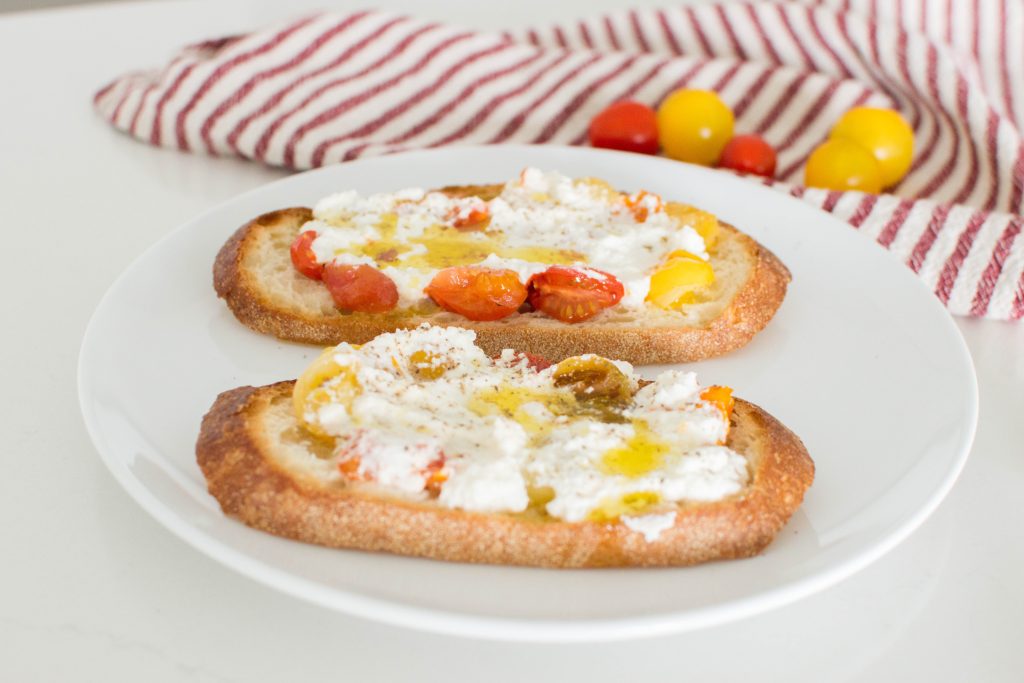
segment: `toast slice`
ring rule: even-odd
[[[564,522],[531,508],[522,513],[485,513],[446,508],[433,501],[414,501],[327,476],[334,466],[327,461],[332,447],[303,429],[292,411],[292,381],[261,387],[242,387],[222,393],[203,420],[196,451],[198,463],[207,480],[209,491],[219,502],[224,512],[252,527],[284,537],[331,547],[376,551],[451,561],[563,568],[690,565],[713,560],[747,557],[758,553],[772,541],[802,501],[814,475],[814,465],[798,437],[756,405],[737,399],[726,445],[747,457],[750,478],[741,491],[715,502],[684,502],[675,504],[675,522],[652,541],[620,521]]]
[[[721,224],[717,245],[710,258],[716,277],[702,302],[687,305],[681,310],[664,310],[648,304],[641,310],[610,307],[589,320],[569,325],[537,312],[520,313],[493,322],[475,322],[432,305],[421,311],[398,310],[382,314],[339,312],[323,284],[300,275],[290,261],[289,247],[303,225],[314,217],[310,208],[295,207],[263,214],[238,229],[217,254],[213,270],[214,288],[241,322],[254,330],[286,340],[313,344],[362,343],[384,332],[415,327],[425,322],[435,325],[455,325],[476,331],[478,343],[492,355],[507,347],[556,361],[589,352],[638,364],[687,362],[724,354],[742,346],[766,326],[781,305],[791,273],[772,252],[730,225]],[[442,188],[448,196],[492,198],[502,189],[501,184]]]

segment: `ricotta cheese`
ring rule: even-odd
[[[330,355],[334,370],[323,374],[319,387],[299,380],[309,393],[302,397],[302,418],[311,430],[335,438],[334,459],[341,474],[349,479],[372,482],[414,499],[434,498],[444,507],[485,512],[521,512],[532,506],[553,517],[568,521],[619,519],[651,541],[672,524],[675,512],[664,509],[679,501],[713,501],[740,491],[749,481],[747,459],[723,445],[728,434],[728,419],[715,404],[701,399],[701,388],[692,372],[668,371],[637,392],[638,379],[629,363],[603,364],[634,392],[631,397],[605,398],[559,380],[559,365],[536,371],[523,356],[509,350],[493,360],[474,344],[475,333],[461,328],[424,326],[382,335],[359,347],[341,343]],[[598,356],[581,356],[570,367],[598,367]]]
[[[661,514],[653,514],[638,516],[625,516],[620,519],[627,527],[636,532],[642,534],[646,542],[654,542],[660,537],[662,533],[674,525],[677,513],[673,511]]]

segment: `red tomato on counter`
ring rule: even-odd
[[[613,149],[648,154],[656,154],[659,148],[657,119],[655,111],[642,103],[631,101],[621,101],[612,104],[594,117],[591,122],[589,129],[590,144],[595,147]]]
[[[776,154],[774,148],[759,136],[751,134],[734,136],[726,145],[719,161],[719,166],[737,171],[772,178],[775,172],[776,164]]]

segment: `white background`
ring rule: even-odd
[[[0,435],[5,469],[0,488],[0,681],[180,681],[363,680],[470,681],[621,680],[822,681],[1020,681],[1024,557],[1019,506],[1024,473],[1024,324],[959,321],[978,369],[982,411],[975,448],[959,483],[933,517],[890,555],[837,587],[794,605],[735,624],[673,637],[617,644],[530,646],[460,640],[411,632],[327,612],[241,578],[180,542],[146,515],[112,480],[89,442],[78,414],[74,375],[79,343],[92,309],[119,272],[161,235],[219,201],[283,174],[248,163],[178,154],[141,145],[110,129],[90,111],[93,91],[123,71],[162,64],[179,45],[207,37],[237,33],[324,3],[218,2],[133,2],[0,17],[0,193],[5,247],[0,272],[6,323],[0,346]],[[502,27],[569,18],[627,3],[519,0],[514,3],[458,2],[377,2],[425,16],[481,27]]]

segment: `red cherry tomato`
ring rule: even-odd
[[[735,136],[728,142],[723,151],[719,163],[720,168],[728,168],[743,173],[753,174],[768,177],[773,177],[776,166],[776,154],[774,149],[759,136],[751,134]]]
[[[297,235],[290,248],[290,254],[293,265],[298,271],[307,277],[316,280],[321,280],[324,268],[324,264],[318,263],[311,247],[312,242],[318,237],[316,231],[308,230]]]
[[[589,129],[590,144],[595,147],[614,149],[655,155],[659,149],[657,119],[655,111],[642,103],[631,101],[621,101],[611,105],[598,114],[592,119]]]
[[[443,308],[475,321],[491,321],[503,318],[517,311],[526,299],[527,291],[514,271],[479,267],[451,267],[440,271],[424,290],[427,295]]]
[[[536,309],[563,322],[574,323],[589,319],[605,308],[612,306],[619,302],[624,294],[623,285],[613,276],[602,271],[590,269],[585,272],[577,269],[561,266],[552,266],[545,271],[533,276],[529,283],[529,303]]]
[[[368,265],[347,265],[331,262],[324,268],[323,279],[337,307],[343,310],[356,312],[379,313],[393,309],[397,304],[399,297],[396,285],[387,275]]]

